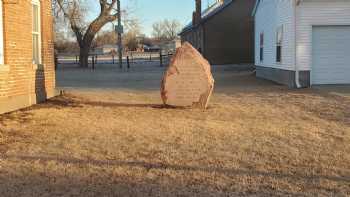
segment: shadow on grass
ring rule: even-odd
[[[152,180],[146,177],[136,179],[132,179],[132,176],[123,176],[116,173],[110,174],[102,173],[93,175],[88,177],[74,174],[70,175],[69,171],[60,173],[47,171],[46,172],[33,170],[29,175],[20,175],[9,177],[0,177],[0,193],[4,196],[80,196],[84,197],[91,196],[100,196],[141,197],[208,197],[249,196],[317,196],[321,190],[331,196],[340,193],[335,189],[329,189],[308,184],[308,188],[300,190],[290,189],[283,186],[279,188],[270,186],[269,183],[260,183],[248,185],[233,182],[224,187],[214,183],[205,183],[194,180],[186,180],[164,177],[156,180]]]
[[[124,161],[108,160],[104,161],[91,159],[87,160],[72,158],[49,157],[37,156],[8,155],[2,157],[2,159],[15,160],[21,160],[27,162],[40,162],[44,163],[48,162],[53,161],[64,164],[72,165],[93,165],[99,167],[122,167],[141,168],[145,168],[147,171],[152,170],[166,170],[181,171],[186,172],[186,171],[211,173],[228,175],[235,176],[245,176],[266,177],[278,179],[289,179],[309,181],[318,181],[325,180],[329,181],[346,183],[350,183],[350,176],[339,176],[317,175],[309,175],[293,173],[290,174],[273,172],[268,172],[253,170],[231,169],[226,168],[209,167],[178,165],[162,163],[150,163],[139,161]]]
[[[10,148],[12,144],[17,142],[20,141],[23,143],[31,143],[30,138],[31,140],[31,135],[27,134],[20,130],[10,129],[5,128],[1,127],[1,123],[0,125],[0,155],[5,154]]]
[[[22,109],[24,110],[19,110],[20,113],[13,112],[2,114],[0,116],[0,127],[1,125],[1,124],[5,124],[7,120],[8,121],[17,121],[17,122],[22,124],[23,123],[29,122],[32,118],[33,114],[27,110],[30,110],[28,109]]]
[[[39,104],[26,108],[16,111],[3,114],[0,114],[0,126],[8,121],[16,121],[20,123],[25,123],[29,122],[33,119],[33,115],[32,110],[45,109],[53,109],[76,108],[82,108],[86,106],[97,107],[121,108],[142,108],[165,109],[189,109],[184,107],[177,107],[161,104],[151,104],[119,103],[109,102],[95,101],[91,101],[80,98],[70,95],[63,96],[58,96],[50,99],[43,103]]]
[[[85,106],[98,107],[102,107],[117,108],[121,107],[128,108],[128,107],[133,108],[144,108],[165,109],[184,109],[180,107],[176,107],[160,104],[149,104],[127,103],[117,103],[113,102],[93,101],[86,100],[83,98],[81,98],[68,94],[64,96],[59,96],[51,99],[47,101],[48,102],[32,107],[37,109],[44,108],[55,108],[59,109],[64,108],[81,108]]]
[[[186,108],[179,107],[175,107],[167,105],[159,104],[137,104],[119,103],[108,102],[90,101],[82,101],[81,104],[97,107],[124,107],[129,108],[127,107],[136,108],[146,108],[163,109],[184,109]]]
[[[75,97],[71,95],[67,95],[63,96],[58,96],[48,100],[44,103],[37,105],[33,106],[32,109],[51,108],[61,109],[64,108],[80,108],[82,107],[79,101],[79,98]]]

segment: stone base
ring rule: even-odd
[[[41,103],[47,100],[48,99],[58,95],[58,91],[54,90],[47,93],[45,92],[40,92],[35,94],[27,95],[21,95],[10,97],[1,98],[0,101],[0,114],[10,112],[24,108],[29,107],[35,104]]]
[[[291,88],[297,88],[295,80],[295,77],[296,71],[286,70],[268,67],[256,66],[256,77],[261,78],[273,81],[280,84],[285,85]],[[299,71],[299,78],[300,84],[302,88],[310,87],[310,71]]]

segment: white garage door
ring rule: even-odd
[[[350,84],[350,26],[326,26],[322,27],[313,27],[313,50],[312,67],[311,76],[312,84],[316,85],[319,84]]]

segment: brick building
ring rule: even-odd
[[[218,0],[212,5],[202,12],[201,0],[196,0],[196,9],[192,17],[192,22],[184,28],[180,34],[182,41],[188,41],[203,54],[204,57],[212,64],[225,64],[254,63],[254,22],[251,13],[254,7],[256,0]]]
[[[53,22],[51,4],[51,0],[0,0],[0,113],[3,113],[15,110],[35,104],[53,96],[55,91],[54,51],[53,38]]]

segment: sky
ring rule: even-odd
[[[152,24],[161,20],[166,19],[175,19],[179,21],[183,26],[190,22],[192,18],[192,13],[195,8],[195,0],[121,0],[121,5],[122,9],[128,10],[131,16],[129,17],[137,18],[141,24],[142,30],[146,35],[151,36],[152,32]],[[93,6],[92,9],[91,19],[98,14],[99,8],[98,6]],[[207,7],[211,3],[216,0],[203,0],[203,9]],[[92,1],[97,1],[95,0],[89,0]]]

